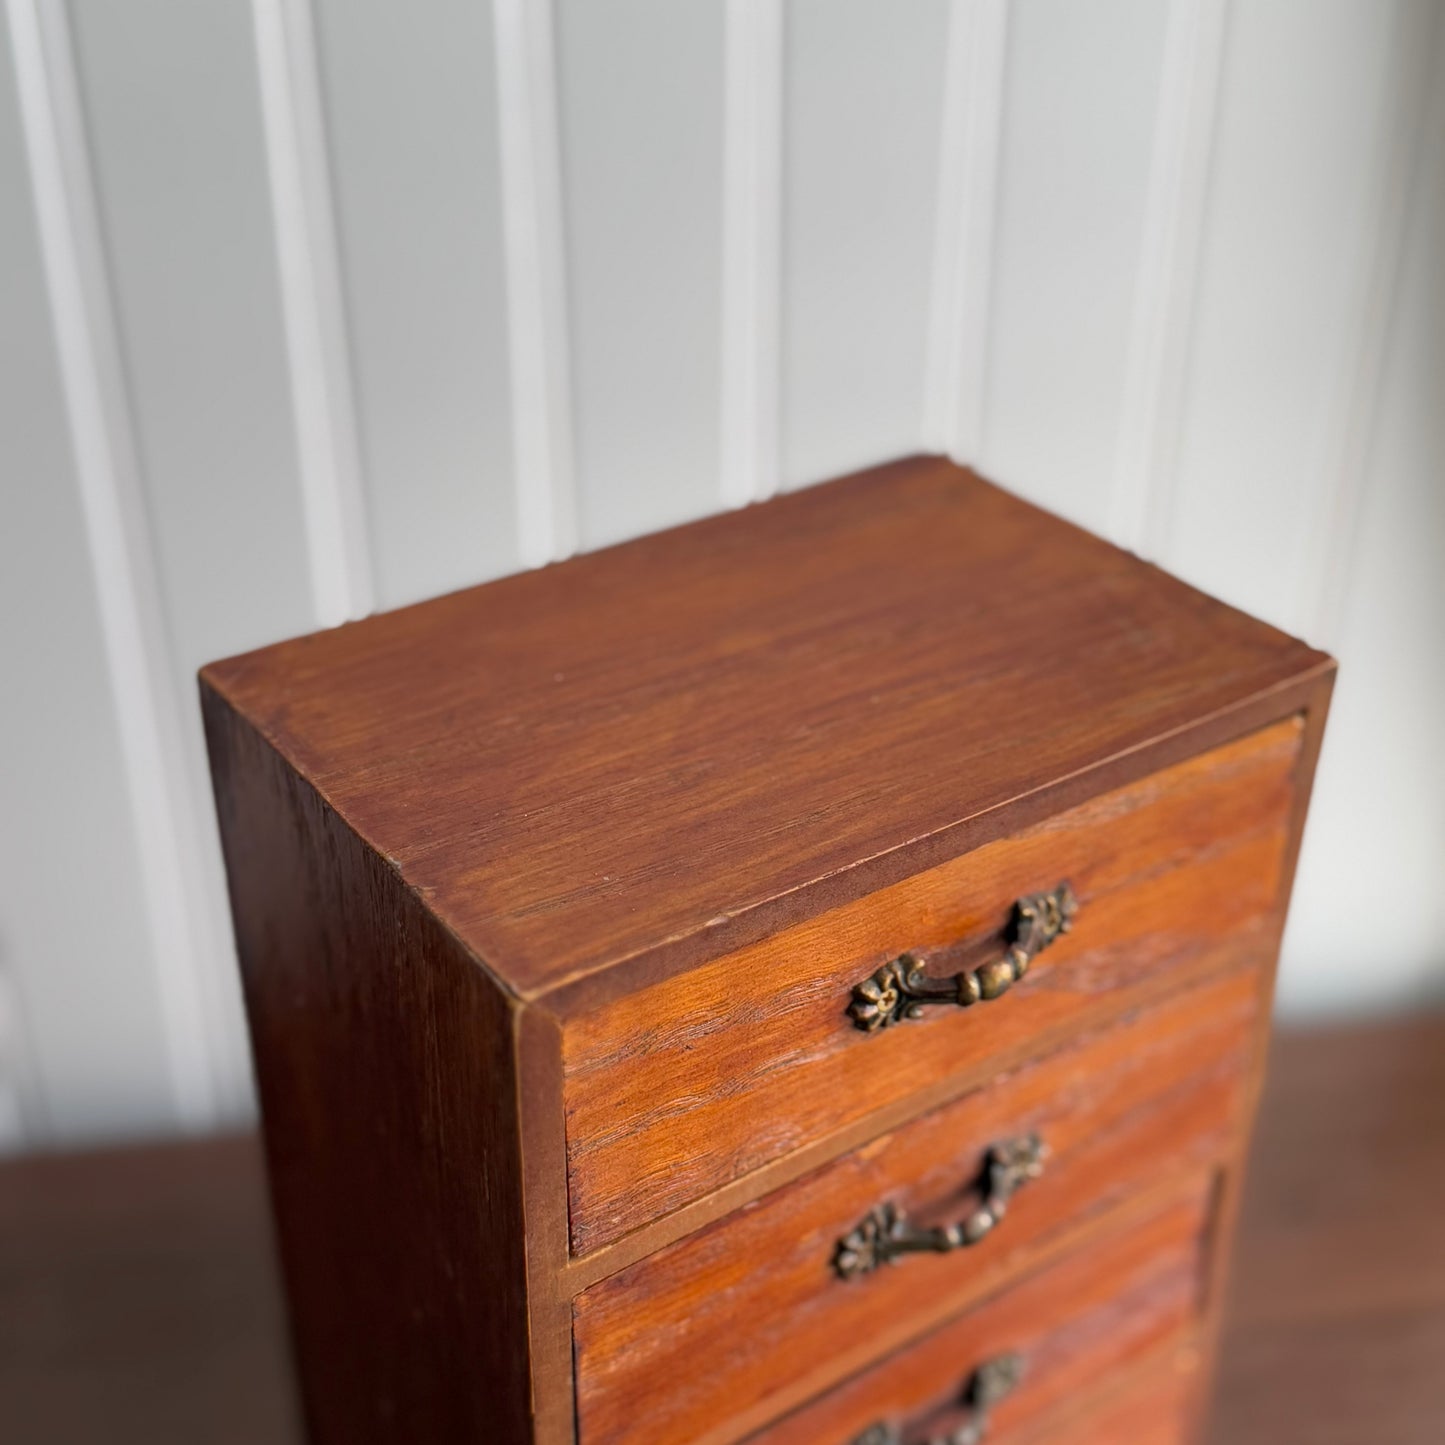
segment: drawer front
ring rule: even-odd
[[[1132,1229],[1115,1234],[1039,1272],[852,1378],[829,1394],[748,1439],[752,1445],[922,1445],[973,1423],[990,1445],[1033,1438],[1042,1426],[1090,1415],[1092,1401],[1147,1362],[1172,1363],[1198,1318],[1211,1191],[1202,1182],[1179,1202]],[[1068,1431],[1049,1430],[1050,1441],[1073,1438]]]
[[[1170,1348],[1123,1379],[1108,1379],[1102,1392],[1079,1407],[1070,1402],[1034,1421],[998,1427],[999,1410],[991,1411],[979,1445],[1199,1445],[1201,1406],[1197,1347],[1188,1341]],[[939,1437],[902,1434],[898,1445],[940,1445]],[[884,1435],[863,1445],[894,1445],[893,1439]],[[809,1445],[824,1445],[817,1439]]]
[[[1147,998],[1161,987],[1237,961],[1264,962],[1270,951],[1300,738],[1299,722],[1292,719],[1098,799],[718,961],[567,1022],[562,1032],[572,1250],[583,1255],[798,1150],[852,1130],[858,1138],[877,1114],[883,1127],[986,1077],[1003,1063],[1050,1045],[1079,1023]],[[1067,879],[1080,905],[1071,929],[1038,955],[1023,978],[994,1001],[921,1007],[920,1017],[866,1032],[849,1014],[857,986],[902,953],[912,951],[930,975],[981,974],[1004,954],[1013,899],[1053,888]]]
[[[1037,1427],[989,1439],[986,1445],[1198,1445],[1201,1414],[1201,1381],[1198,1375],[1198,1353],[1191,1345],[1184,1345],[1130,1379],[1109,1390],[1105,1398],[1089,1402],[1083,1409],[1050,1416]]]
[[[599,1282],[578,1296],[573,1309],[579,1421],[582,1445],[733,1439],[839,1380],[1089,1234],[1111,1208],[1136,1209],[1183,1177],[1207,1170],[1226,1153],[1241,1112],[1259,983],[1252,971],[1235,971],[1084,1036],[1042,1059],[919,1118]],[[1039,1176],[1017,1183],[1005,1209],[997,1208],[1000,1180],[993,1167],[1017,1141],[1037,1139],[1046,1151]],[[941,1245],[943,1229],[955,1249],[901,1254],[899,1244]],[[968,1226],[991,1202],[993,1225],[980,1231]]]

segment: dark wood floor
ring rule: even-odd
[[[1438,1445],[1445,1437],[1445,1019],[1283,1036],[1277,1041],[1246,1200],[1212,1445]],[[285,1359],[256,1144],[242,1139],[29,1161],[0,1167],[0,1439],[8,1445],[172,1445],[297,1445],[299,1439]]]
[[[1231,1291],[1231,1307],[1211,1445],[1440,1445],[1445,1441],[1445,1019],[1277,1037],[1255,1144]]]

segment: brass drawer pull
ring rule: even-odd
[[[911,1223],[899,1207],[889,1201],[877,1206],[847,1235],[838,1242],[833,1261],[836,1272],[845,1280],[863,1276],[908,1253],[947,1253],[977,1244],[989,1235],[1005,1216],[1009,1200],[1020,1187],[1041,1174],[1048,1150],[1038,1135],[1031,1133],[992,1145],[986,1158],[984,1195],[980,1204],[960,1221],[948,1226],[922,1227]]]
[[[966,1008],[979,1001],[996,999],[1025,974],[1032,960],[1070,926],[1079,906],[1069,883],[1062,882],[1052,891],[1023,896],[1015,902],[1012,923],[1013,940],[1002,958],[950,977],[929,977],[913,953],[905,953],[880,967],[872,976],[854,987],[848,1011],[858,1029],[872,1033],[904,1020],[918,1018],[927,1004],[951,1004]]]
[[[973,1416],[947,1433],[929,1436],[917,1445],[980,1445],[985,1438],[991,1407],[1011,1393],[1021,1380],[1023,1373],[1023,1358],[1011,1352],[981,1365],[970,1378],[963,1391],[963,1402],[973,1410]],[[854,1439],[853,1445],[905,1445],[905,1435],[899,1427],[887,1422],[877,1422]]]

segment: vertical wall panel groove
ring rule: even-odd
[[[1171,0],[1155,130],[1148,198],[1125,375],[1109,521],[1111,535],[1122,544],[1156,557],[1167,534],[1173,474],[1181,421],[1189,329],[1193,308],[1219,85],[1227,0]]]
[[[563,211],[557,119],[556,63],[550,4],[530,5],[524,0],[494,0],[502,170],[508,339],[511,365],[513,439],[519,550],[524,564],[537,565],[568,555],[577,545],[568,335],[563,250]]]
[[[372,611],[375,596],[332,195],[310,0],[251,0],[299,463],[303,510],[317,625],[332,626]]]
[[[1369,213],[1378,218],[1362,250],[1347,333],[1355,340],[1343,353],[1337,401],[1329,408],[1325,452],[1327,470],[1321,505],[1313,527],[1313,551],[1293,625],[1323,647],[1339,646],[1351,573],[1351,557],[1363,507],[1371,440],[1383,382],[1389,331],[1406,238],[1411,195],[1423,148],[1437,35],[1442,28],[1438,0],[1408,0],[1393,12],[1395,70],[1402,82],[1387,92],[1388,121],[1382,128],[1378,191]]]
[[[1336,575],[1313,579],[1334,588],[1340,673],[1282,958],[1279,1009],[1290,1018],[1439,1006],[1445,995],[1440,939],[1445,935],[1445,898],[1439,887],[1445,759],[1438,742],[1445,697],[1445,576],[1439,561],[1445,530],[1445,408],[1445,284],[1440,263],[1445,248],[1445,24],[1435,0],[1406,0],[1393,35],[1383,103],[1392,122],[1381,139],[1388,156],[1375,245],[1364,247],[1368,327],[1378,323],[1375,301],[1386,307],[1382,356],[1359,356],[1357,407],[1369,409],[1361,432],[1352,423],[1332,438],[1359,448],[1354,504]],[[1421,63],[1432,67],[1424,83],[1423,132],[1413,129]],[[1337,483],[1333,465],[1321,482]]]
[[[581,544],[592,548],[718,510],[721,447],[725,0],[558,0],[556,23],[577,486]]]
[[[780,486],[790,489],[919,449],[922,441],[941,144],[950,0],[921,0],[902,8],[871,0],[789,0],[786,15],[782,166],[788,182],[782,196],[781,263],[784,282],[779,313]]]
[[[1230,13],[1193,317],[1176,462],[1169,467],[1168,510],[1157,529],[1162,561],[1188,580],[1284,628],[1298,628],[1319,549],[1314,524],[1326,500],[1322,480],[1338,462],[1341,386],[1359,342],[1361,263],[1376,227],[1386,140],[1402,89],[1393,27],[1401,0],[1277,0],[1269,5],[1235,5]]]
[[[1167,37],[1168,9],[1156,0],[1096,0],[1088,6],[1060,6],[1053,0],[1015,0],[1010,11],[991,282],[987,387],[978,462],[1034,501],[1096,531],[1106,531],[1138,269],[1146,226],[1151,158]]]
[[[115,326],[65,7],[42,0],[6,0],[19,95],[64,394],[75,452],[83,511],[135,826],[137,853],[145,891],[177,1116],[195,1128],[214,1119],[217,1093],[210,1047],[214,1025],[207,1017],[197,960],[207,956],[204,919],[194,904],[205,892],[197,874],[199,801],[189,797],[178,764],[184,750],[163,613],[157,589],[121,352]]]
[[[984,466],[1002,482],[1165,563],[1215,593],[1341,652],[1343,668],[1286,959],[1284,1006],[1304,1010],[1432,995],[1440,910],[1389,911],[1399,887],[1418,897],[1438,868],[1439,571],[1440,249],[1445,20],[1438,0],[1095,0],[916,0],[433,0],[421,17],[386,0],[128,0],[3,0],[15,64],[0,72],[3,425],[14,475],[0,520],[0,596],[21,625],[4,639],[3,669],[35,703],[6,735],[34,772],[0,781],[0,994],[0,1149],[244,1113],[248,1072],[191,675],[199,661],[771,494],[923,445]],[[53,918],[83,873],[90,914]],[[1340,912],[1341,869],[1372,906]]]
[[[965,461],[976,461],[982,448],[989,332],[989,313],[1008,22],[1008,0],[952,0],[949,28],[934,265],[932,324],[929,334],[924,428],[926,446]]]
[[[430,0],[423,16],[390,0],[311,0],[332,182],[378,605],[393,608],[519,567],[519,491],[510,351],[496,19],[489,0]],[[547,497],[541,494],[528,523],[529,536],[550,531]]]
[[[723,505],[737,506],[772,495],[777,490],[779,468],[780,300],[782,186],[783,0],[726,0],[725,20],[724,89],[720,486]]]

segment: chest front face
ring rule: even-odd
[[[939,460],[923,459],[221,665],[205,675],[208,724],[308,1418],[318,1441],[445,1440],[906,1445],[1189,1439],[1205,1402],[1220,1283],[1263,1058],[1274,966],[1333,671],[1329,660]]]

